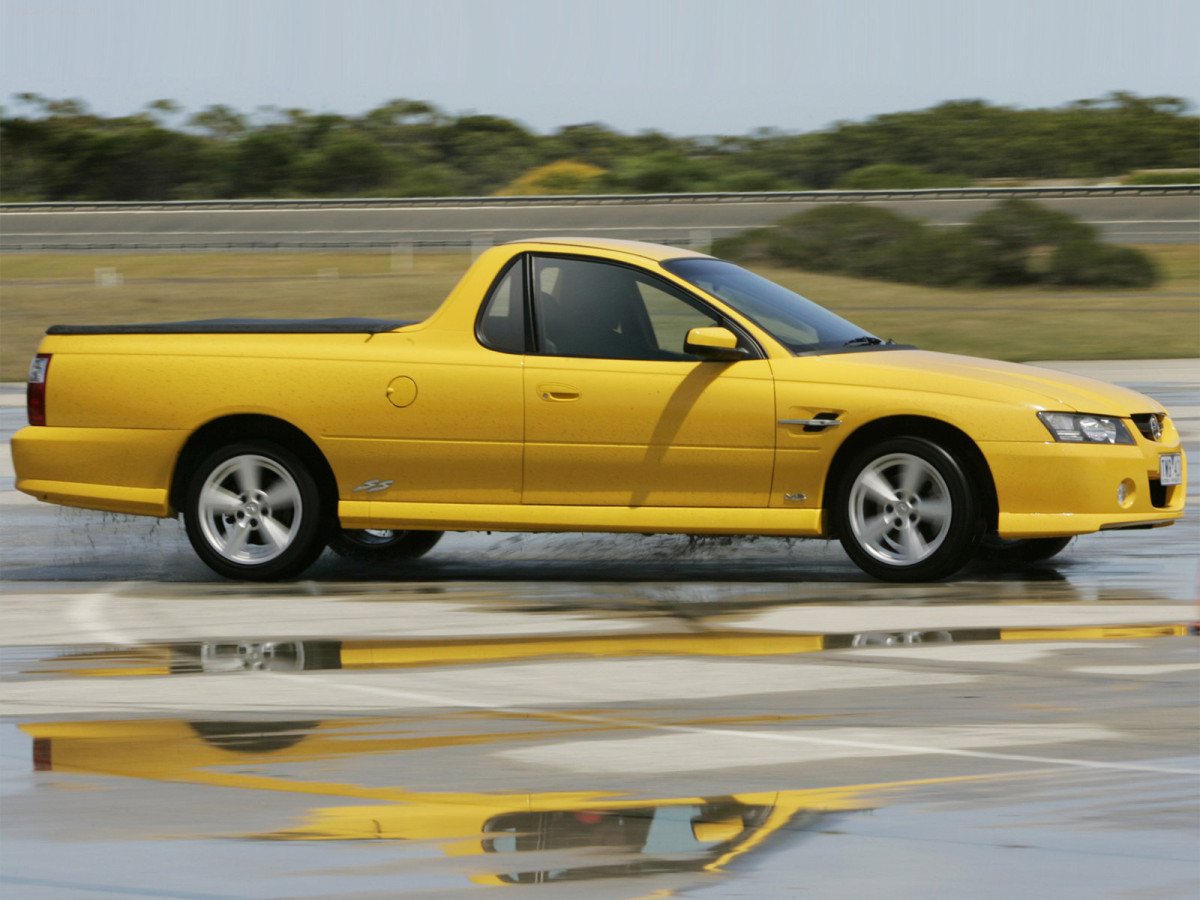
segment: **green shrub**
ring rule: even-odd
[[[387,183],[395,168],[394,162],[383,147],[364,135],[346,132],[334,132],[318,148],[298,157],[296,161],[296,181],[310,196],[356,196],[368,194],[371,190]]]
[[[823,206],[782,219],[777,224],[713,242],[713,254],[739,262],[772,264],[801,269],[936,286],[1047,283],[1063,285],[1151,286],[1158,278],[1150,257],[1132,248],[1116,247],[1098,242],[1094,228],[1067,215],[1023,199],[1009,199],[975,217],[965,228],[942,228],[907,219],[882,208],[857,203]]]
[[[714,239],[711,245],[711,254],[720,258],[748,263],[775,263],[771,250],[770,227],[749,230],[727,237]]]
[[[604,180],[605,187],[609,190],[624,193],[674,193],[706,190],[711,180],[711,172],[704,162],[672,150],[662,150],[650,154],[622,159],[608,172]]]
[[[720,191],[740,192],[755,192],[794,189],[772,173],[760,170],[745,170],[727,175],[718,182],[717,187]]]
[[[919,223],[878,207],[854,204],[827,206],[784,218],[771,229],[766,237],[768,247],[773,258],[783,265],[819,271],[839,271],[871,277],[886,277],[896,269],[895,248],[922,228]]]
[[[976,278],[983,284],[1023,284],[1039,281],[1041,274],[1036,267],[1036,249],[1056,247],[1070,241],[1095,242],[1095,229],[1066,214],[1055,211],[1029,200],[1010,198],[976,216],[966,227],[969,238],[978,246]]]
[[[957,285],[982,283],[981,271],[984,267],[979,246],[971,240],[964,229],[925,226],[910,239],[895,248],[898,261],[894,281],[943,287]]]
[[[897,190],[945,187],[962,187],[970,184],[971,180],[963,176],[939,174],[933,174],[918,166],[895,163],[881,163],[855,169],[841,177],[835,184],[837,188],[853,190]]]
[[[975,248],[960,229],[938,229],[878,207],[856,204],[838,204],[787,217],[772,227],[757,229],[713,242],[713,254],[750,263],[767,263],[813,271],[834,272],[868,278],[938,285],[956,284],[973,280],[978,267]]]
[[[1123,183],[1129,185],[1160,185],[1183,184],[1200,184],[1200,170],[1187,171],[1141,172],[1129,175],[1123,179]]]
[[[1158,276],[1152,258],[1134,248],[1115,246],[1087,240],[1074,240],[1061,244],[1052,252],[1045,278],[1050,283],[1066,285],[1096,285],[1130,287],[1145,287],[1155,284]]]

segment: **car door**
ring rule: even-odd
[[[647,271],[600,259],[538,254],[530,259],[530,293],[536,342],[525,363],[525,446],[522,499],[525,504],[687,507],[766,507],[771,485],[775,434],[773,381],[767,360],[707,361],[683,352],[688,329],[726,324],[714,309]]]
[[[343,501],[400,502],[499,504],[520,504],[523,420],[524,290],[523,267],[519,264],[505,268],[484,299],[484,312],[473,329],[470,318],[414,333],[400,331],[374,335],[367,350],[369,361],[357,360],[352,364],[364,403],[344,403],[324,413],[326,451],[337,472]]]

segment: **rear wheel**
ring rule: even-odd
[[[188,484],[184,508],[185,525],[190,542],[201,559],[217,573],[233,579],[270,580],[292,577],[308,567],[323,550],[326,534],[326,518],[321,493],[311,473],[300,458],[282,446],[266,441],[247,441],[228,445],[213,452],[197,467]]]
[[[915,437],[890,438],[858,454],[846,469],[836,494],[835,518],[842,546],[858,566],[881,580],[908,582],[942,579],[958,571],[971,559],[982,535],[980,504],[966,474],[969,469],[956,454],[929,440]]]
[[[442,537],[443,532],[376,529],[343,529],[333,535],[329,542],[330,549],[344,558],[372,565],[386,565],[420,557],[432,549]]]

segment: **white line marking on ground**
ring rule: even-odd
[[[917,727],[816,727],[764,733],[724,729],[682,732],[620,739],[564,741],[503,751],[498,755],[530,764],[580,772],[663,774],[691,770],[714,770],[749,766],[831,762],[846,758],[871,758],[1005,748],[1014,746],[1106,741],[1118,739],[1119,735],[1106,728],[1080,724],[1052,725],[1016,723]]]
[[[1135,665],[1123,666],[1119,665],[1109,666],[1075,667],[1071,671],[1090,674],[1115,675],[1132,677],[1139,675],[1151,675],[1190,672],[1200,672],[1200,664],[1176,664],[1174,665]]]
[[[896,662],[919,659],[933,661],[976,663],[1028,664],[1066,650],[1076,650],[1080,646],[1078,642],[1058,641],[1040,641],[991,644],[927,644],[895,645],[884,647],[857,648],[852,650],[839,651],[838,656],[886,658]],[[1105,641],[1106,650],[1137,648],[1136,643]],[[1181,611],[1177,611],[1176,616],[1181,619],[1185,617]]]
[[[106,590],[90,592],[75,599],[68,608],[69,616],[87,636],[96,642],[121,646],[133,646],[139,642],[130,635],[110,628],[107,610],[108,602],[119,589],[121,585],[114,585]]]
[[[486,704],[430,694],[362,684],[350,683],[337,686],[347,691],[414,700],[443,707],[474,709],[484,706],[518,714],[627,729],[631,728],[713,738],[735,738],[746,741],[766,741],[858,749],[874,754],[939,755],[1094,770],[1109,770],[1191,775],[1200,775],[1200,770],[1134,763],[1112,763],[1069,758],[1003,753],[956,748],[811,736],[787,733],[659,724],[606,716],[563,712],[497,703]],[[307,680],[308,676],[284,673],[264,673],[265,677],[293,682]]]

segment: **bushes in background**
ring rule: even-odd
[[[1145,185],[1150,186],[1159,185],[1192,184],[1200,183],[1200,170],[1169,170],[1167,171],[1153,171],[1133,173],[1123,178],[1123,183],[1127,185]]]
[[[538,179],[546,166],[566,159],[605,170],[603,179],[585,180],[581,190],[609,193],[648,193],[825,189],[838,185],[853,189],[952,187],[982,179],[1097,178],[1140,169],[1193,169],[1197,154],[1197,120],[1183,99],[1115,93],[1050,109],[1018,109],[974,101],[951,101],[924,110],[885,114],[804,134],[763,128],[744,135],[673,136],[654,131],[624,134],[599,123],[573,124],[543,135],[501,115],[451,115],[422,100],[394,99],[359,115],[264,107],[249,116],[220,103],[189,115],[174,101],[157,100],[134,114],[113,117],[91,113],[82,101],[52,99],[26,92],[0,111],[0,200],[68,201],[294,197],[485,195],[501,190],[524,176]],[[569,181],[552,177],[550,187]]]
[[[1153,285],[1158,277],[1151,259],[1136,249],[1100,243],[1092,226],[1028,200],[1010,198],[976,216],[963,228],[940,228],[898,215],[880,207],[852,204],[824,206],[783,219],[775,225],[714,242],[713,254],[736,261],[765,263],[794,268],[934,286],[971,285],[987,286],[1041,284],[1140,287]]]
[[[835,185],[837,189],[856,190],[905,190],[947,187],[965,187],[972,184],[972,179],[961,175],[933,174],[919,166],[896,163],[880,163],[854,169],[839,179]]]
[[[593,194],[600,191],[606,170],[600,167],[571,160],[559,160],[531,170],[494,193],[499,196],[580,195]]]
[[[1109,245],[1096,241],[1074,240],[1060,245],[1052,252],[1044,280],[1053,284],[1128,287],[1145,287],[1156,283],[1158,275],[1150,257],[1134,248]]]
[[[998,204],[973,218],[965,228],[972,248],[972,280],[984,284],[996,285],[1033,283],[1045,279],[1047,254],[1068,242],[1097,243],[1094,229],[1066,214],[1055,211],[1029,200],[1009,199]]]

